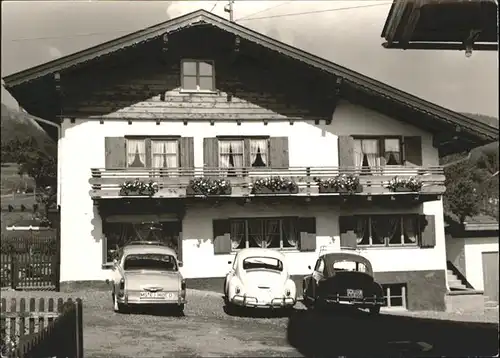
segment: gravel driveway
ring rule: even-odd
[[[127,314],[113,313],[110,293],[106,291],[76,292],[70,294],[43,292],[2,292],[2,298],[19,297],[63,297],[82,298],[84,306],[84,344],[86,357],[203,357],[246,356],[278,357],[309,356],[312,352],[303,349],[300,342],[291,342],[295,347],[299,347],[300,352],[289,344],[289,319],[285,317],[232,317],[224,313],[221,295],[217,293],[192,290],[188,290],[188,304],[185,310],[185,317],[162,316],[147,312]],[[382,314],[388,319],[394,316],[426,317],[438,320],[448,320],[482,322],[498,322],[498,310],[484,315],[470,315],[466,316],[441,312],[415,312]],[[299,317],[304,307],[298,303],[295,316]],[[299,336],[308,337],[307,332],[300,332]],[[354,325],[357,318],[353,318],[348,324]]]

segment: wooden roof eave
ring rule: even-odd
[[[262,34],[203,10],[199,10],[188,14],[107,42],[62,58],[4,77],[5,87],[11,88],[49,74],[60,71],[133,45],[150,40],[154,38],[202,23],[208,24],[252,42],[326,72],[342,78],[346,81],[391,100],[402,103],[420,111],[425,111],[438,118],[469,129],[479,137],[492,141],[498,140],[498,130],[483,123],[477,122],[470,118],[407,93],[322,58],[281,42]]]

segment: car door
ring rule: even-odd
[[[323,259],[319,258],[317,261],[312,274],[308,281],[308,284],[306,292],[307,296],[311,298],[316,298],[316,288],[318,283],[324,276],[324,272],[325,264]]]
[[[230,282],[232,278],[236,275],[237,269],[237,257],[235,257],[230,270],[226,276],[224,290],[225,294],[229,292]]]
[[[122,264],[123,251],[124,250],[120,249],[116,252],[115,260],[114,258],[112,269],[113,285],[113,293],[119,290],[119,285],[122,278],[122,273],[123,271],[120,265]]]

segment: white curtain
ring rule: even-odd
[[[417,241],[417,234],[418,236],[417,229],[416,221],[414,218],[410,217],[404,217],[403,221],[404,241],[406,243],[416,243]]]
[[[362,148],[362,140],[354,140],[354,164],[356,168],[361,168],[362,166],[364,154]]]
[[[156,169],[168,169],[170,170],[160,173],[160,176],[173,176],[177,175],[177,172],[171,170],[179,167],[178,158],[178,142],[174,140],[167,141],[163,140],[163,141],[151,141],[152,167]]]
[[[145,141],[143,140],[127,139],[127,167],[146,167],[146,160]]]
[[[268,143],[266,139],[261,139],[257,140],[250,140],[250,165],[253,167],[260,167],[268,165]]]
[[[365,237],[366,232],[368,228],[368,218],[364,217],[356,217],[356,230],[357,244],[369,244],[369,242],[362,242]]]
[[[249,247],[262,247],[262,243],[264,239],[263,228],[263,224],[261,220],[249,220],[248,223]]]
[[[375,168],[380,167],[380,160],[379,151],[378,140],[373,140],[369,139],[371,140],[362,140],[362,151],[365,156],[366,156],[369,167],[372,174],[375,174],[376,171]]]
[[[283,243],[283,247],[287,248],[292,247],[297,247],[298,245],[298,233],[296,229],[296,221],[294,220],[282,220],[282,225],[283,237],[284,241]]]
[[[277,236],[279,237],[280,224],[279,220],[267,220],[266,223],[266,229],[265,236],[264,247],[270,247],[273,240],[277,238]],[[279,243],[278,246],[279,248]]]
[[[391,163],[390,165],[401,165],[400,143],[399,139],[385,139],[385,153],[384,157],[385,157],[386,164]]]
[[[241,249],[246,247],[245,236],[245,225],[244,221],[231,221],[231,241],[232,249]]]
[[[220,167],[223,168],[243,168],[244,148],[243,141],[219,141]],[[233,171],[228,171],[228,173],[234,173],[234,169]]]

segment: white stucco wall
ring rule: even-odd
[[[466,276],[467,279],[474,289],[479,290],[484,290],[483,266],[482,257],[483,252],[499,252],[499,244],[498,237],[472,237],[465,239],[465,250]]]
[[[287,122],[270,122],[267,126],[260,122],[251,123],[245,122],[239,126],[235,123],[216,123],[213,127],[207,122],[190,121],[186,126],[181,122],[163,122],[159,125],[152,121],[135,121],[130,125],[125,121],[108,120],[101,124],[96,120],[91,121],[76,119],[75,124],[65,119],[62,124],[62,138],[59,144],[59,162],[61,174],[61,281],[88,280],[99,280],[107,278],[108,271],[101,269],[102,249],[102,239],[101,220],[89,195],[90,168],[101,168],[105,166],[104,138],[111,136],[140,135],[176,135],[194,137],[195,166],[203,167],[203,138],[219,135],[264,135],[289,137],[290,166],[338,166],[337,136],[349,134],[384,135],[422,135],[423,165],[438,165],[438,152],[432,145],[432,135],[417,128],[347,102],[340,102],[330,126],[317,126],[312,123],[296,122],[292,125]],[[424,203],[422,210],[426,214],[434,214],[436,218],[437,246],[432,249],[416,249],[367,250],[366,254],[372,261],[377,271],[435,269],[445,267],[444,238],[441,201]],[[206,215],[223,215],[214,209],[201,214],[194,208],[186,214],[186,222],[195,220],[195,225],[185,225],[184,259],[186,263],[185,272],[188,277],[204,275],[211,276],[218,272],[219,277],[227,271],[227,258],[213,258],[213,250],[207,242],[195,248],[195,242],[203,229],[213,231]],[[336,216],[340,210],[308,209],[308,216],[317,215],[318,248],[338,233]],[[318,254],[290,253],[289,258],[293,261],[294,273],[301,274]],[[197,275],[188,257],[189,253],[210,261],[213,265],[204,264]],[[274,208],[281,213],[291,208]],[[245,214],[251,216],[265,212],[260,211]],[[294,213],[303,209],[295,206]]]

